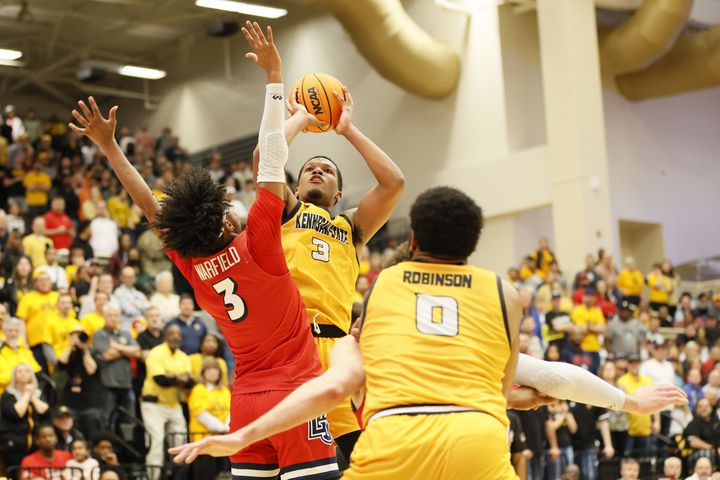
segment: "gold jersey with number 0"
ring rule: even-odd
[[[352,306],[355,294],[355,283],[360,271],[352,234],[352,227],[348,219],[344,215],[333,216],[323,208],[300,201],[296,208],[283,219],[282,232],[282,239],[284,251],[289,270],[298,287],[307,309],[309,321],[328,325],[335,325],[347,333],[350,328]]]
[[[360,343],[366,374],[367,393],[363,415],[363,424],[376,412],[394,407],[413,405],[455,405],[489,413],[507,427],[506,405],[502,384],[505,368],[510,356],[510,347],[501,281],[494,273],[467,265],[453,265],[410,262],[402,262],[380,273],[367,299]]]

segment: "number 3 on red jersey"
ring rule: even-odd
[[[237,288],[237,284],[230,278],[226,278],[212,285],[214,286],[215,291],[223,296],[224,305],[229,309],[226,313],[232,322],[239,322],[245,319],[247,315],[247,307],[245,301],[238,295],[235,292]]]

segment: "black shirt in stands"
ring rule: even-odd
[[[86,241],[78,237],[76,237],[72,242],[70,250],[77,248],[81,248],[84,253],[86,261],[94,258],[94,254],[93,250],[88,241]]]
[[[526,440],[520,419],[516,413],[512,411],[508,411],[507,413],[510,423],[509,435],[510,449],[511,454],[523,452],[526,448]]]
[[[683,433],[686,438],[693,436],[698,438],[703,441],[709,443],[715,447],[720,447],[720,423],[713,413],[710,419],[706,421],[697,416],[688,424]]]
[[[545,432],[545,423],[548,418],[547,407],[542,407],[536,410],[520,411],[513,411],[520,419],[525,436],[527,448],[533,452],[534,456],[542,456],[547,446],[547,440]]]
[[[58,361],[58,369],[66,372],[68,376],[68,380],[63,393],[63,401],[71,410],[82,410],[90,408],[103,408],[106,402],[107,390],[103,385],[100,378],[100,371],[101,365],[98,364],[98,368],[93,375],[89,375],[86,370],[83,361],[83,353],[80,349],[76,349],[70,356],[67,364]]]
[[[570,409],[576,421],[578,428],[577,432],[571,436],[572,440],[572,444],[575,450],[584,450],[594,448],[598,432],[597,421],[608,421],[608,414],[606,409],[570,402]]]

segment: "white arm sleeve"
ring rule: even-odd
[[[285,113],[285,107],[283,89],[283,84],[279,83],[266,84],[265,101],[258,142],[259,146],[259,158],[257,182],[269,182],[286,183],[284,167],[288,158],[288,148],[284,133]]]
[[[222,432],[229,431],[229,428],[226,428],[225,424],[218,419],[207,411],[203,411],[196,417],[198,421],[206,427],[209,431],[214,432]]]
[[[577,366],[562,362],[551,362],[540,360],[524,354],[520,354],[515,377],[515,382],[521,385],[532,387],[547,396],[559,399],[572,401],[614,410],[621,410],[624,405],[626,396],[624,392],[589,372]]]

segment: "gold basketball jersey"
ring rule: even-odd
[[[504,370],[511,353],[501,280],[493,273],[473,266],[402,262],[380,273],[367,299],[360,340],[360,346],[365,367],[367,393],[363,415],[364,425],[375,413],[395,407],[453,405],[489,413],[507,426],[506,403],[502,389]]]
[[[319,324],[335,325],[347,333],[350,328],[352,306],[355,294],[355,284],[360,270],[353,240],[351,223],[344,215],[332,216],[323,208],[300,201],[292,213],[283,219],[282,232],[282,241],[285,255],[289,270],[298,287],[307,309],[309,321]]]

